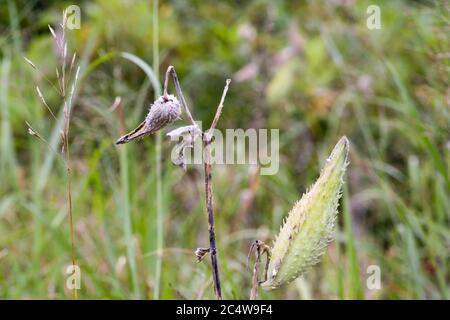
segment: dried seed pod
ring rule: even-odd
[[[201,262],[205,257],[209,252],[210,254],[210,248],[197,248],[194,253],[195,254],[197,258],[197,262]]]
[[[173,130],[167,134],[171,139],[173,141],[177,141],[182,136],[182,141],[178,141],[172,153],[172,162],[176,165],[180,166],[185,172],[187,168],[186,162],[185,151],[186,148],[192,148],[196,139],[202,134],[201,130],[195,125],[191,125],[187,126],[184,126]]]
[[[322,170],[319,178],[308,192],[302,196],[301,200],[297,202],[289,213],[271,249],[271,260],[268,267],[267,280],[261,286],[267,290],[275,289],[292,281],[318,262],[324,253],[329,242],[333,240],[335,223],[337,215],[337,209],[341,195],[341,188],[343,184],[343,178],[347,164],[349,142],[346,137],[342,137],[335,147]]]
[[[135,129],[129,133],[123,136],[116,141],[116,144],[123,144],[142,137],[148,135],[152,134],[156,132],[171,123],[180,118],[181,113],[181,109],[180,104],[176,97],[172,95],[168,95],[159,97],[150,108],[149,112],[145,120]]]

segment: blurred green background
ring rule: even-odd
[[[278,128],[280,132],[280,170],[275,176],[261,176],[245,165],[214,166],[213,179],[217,236],[224,298],[248,299],[251,285],[251,269],[246,267],[248,248],[255,238],[270,242],[278,231],[282,220],[307,187],[313,183],[330,150],[343,134],[351,141],[350,164],[340,211],[337,235],[321,262],[301,279],[284,288],[271,292],[260,292],[259,298],[288,299],[444,299],[450,298],[450,80],[450,1],[367,1],[363,0],[303,1],[160,1],[156,13],[152,1],[98,0],[77,2],[81,9],[81,29],[67,31],[69,56],[77,51],[81,68],[81,76],[74,106],[70,137],[72,163],[76,258],[82,272],[79,299],[99,298],[116,299],[213,299],[209,259],[197,264],[193,249],[208,246],[208,238],[202,167],[191,166],[186,174],[170,162],[171,143],[163,136],[162,148],[163,228],[158,230],[156,196],[155,136],[124,146],[123,153],[113,143],[121,135],[116,113],[109,109],[118,95],[123,99],[127,131],[141,122],[155,94],[151,81],[137,65],[116,55],[128,51],[159,69],[154,71],[163,79],[167,66],[174,65],[195,118],[211,123],[226,77],[233,79],[218,128]],[[67,212],[65,170],[51,150],[27,133],[26,120],[58,150],[58,127],[38,98],[34,87],[38,84],[56,113],[61,111],[60,100],[43,77],[56,81],[57,54],[47,24],[58,27],[63,9],[76,1],[0,0],[0,299],[72,298],[65,288],[65,268],[71,263],[69,223]],[[381,30],[368,30],[366,8],[372,3],[381,6]],[[381,290],[371,290],[366,286],[369,265],[379,265],[381,272]],[[37,73],[23,60],[25,55],[41,69]],[[157,272],[158,257],[162,259],[161,273]],[[159,40],[154,38],[154,31],[159,31]]]

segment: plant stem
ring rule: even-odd
[[[177,93],[180,99],[180,101],[188,117],[188,118],[192,125],[196,126],[195,120],[193,118],[188,107],[181,89],[177,75],[175,70],[173,66],[169,66],[169,67],[166,74],[166,79],[164,87],[164,92],[167,93],[168,77],[170,73],[172,74],[174,81]]]
[[[67,193],[69,208],[70,231],[71,243],[71,250],[72,260],[73,272],[76,272],[75,269],[76,262],[75,257],[75,244],[74,235],[73,214],[72,203],[71,180],[71,172],[70,161],[69,144],[66,138],[63,142],[65,145],[66,159],[67,181]],[[73,296],[74,300],[78,300],[78,294],[76,285],[73,290]]]
[[[162,155],[161,147],[162,141],[161,132],[156,132],[156,181],[157,179],[156,188],[156,205],[157,215],[156,222],[157,226],[156,231],[156,249],[158,252],[162,251],[164,236],[164,228],[163,217],[164,215],[162,201]],[[158,8],[158,0],[154,0],[153,3],[153,70],[159,82],[159,43]],[[154,293],[153,297],[155,300],[159,299],[160,295],[161,272],[162,264],[162,254],[157,254],[155,262],[155,276],[154,274],[155,282]],[[161,95],[160,89],[155,89],[155,96],[158,97]]]
[[[126,242],[127,255],[131,276],[134,298],[135,299],[140,299],[140,292],[137,268],[135,246],[133,236],[132,224],[131,217],[130,206],[129,183],[129,176],[128,151],[126,147],[120,149],[120,168],[121,174],[122,196],[123,207],[122,210],[123,228],[125,236]]]
[[[227,79],[219,105],[217,108],[215,116],[211,126],[207,133],[203,133],[204,157],[205,187],[205,197],[208,216],[209,234],[210,250],[214,291],[217,300],[221,300],[222,298],[221,287],[217,249],[215,233],[212,188],[212,177],[211,154],[210,146],[212,142],[213,132],[218,122],[222,112],[224,102],[231,80]],[[197,126],[188,107],[181,89],[176,72],[173,66],[169,66],[166,73],[166,77],[164,85],[164,94],[167,95],[168,83],[170,74],[172,74],[178,96],[191,124]]]
[[[228,91],[229,86],[231,82],[231,79],[227,79],[226,82],[220,102],[217,108],[216,113],[211,126],[207,133],[208,139],[211,139],[213,132],[216,127],[222,112],[223,107],[225,98]]]
[[[212,135],[222,112],[224,101],[231,80],[227,79],[225,87],[211,127],[205,135],[203,140],[204,146],[204,160],[205,182],[205,190],[206,204],[208,215],[210,249],[214,290],[216,299],[221,300],[222,298],[220,277],[219,272],[217,248],[216,244],[214,218],[212,188],[212,177],[211,154],[210,144],[212,143]]]
[[[261,255],[265,253],[266,255],[266,261],[264,273],[264,278],[263,282],[267,281],[267,275],[269,264],[271,257],[270,248],[263,242],[259,240],[255,240],[251,245],[247,259],[247,266],[251,255],[254,250],[255,252],[255,257],[256,257],[253,269],[252,284],[250,295],[250,300],[256,300],[258,287],[261,282],[258,280],[258,276],[260,268],[261,260]]]
[[[123,231],[125,236],[128,264],[131,276],[134,299],[140,299],[141,297],[137,268],[136,255],[133,236],[132,220],[131,216],[130,207],[129,182],[129,175],[128,152],[126,146],[125,146],[119,150],[120,162],[120,171],[122,191],[122,211],[121,209]],[[117,114],[119,130],[122,136],[126,132],[125,127],[126,129],[123,110],[123,104],[121,98],[116,98],[115,105],[117,104],[116,111],[117,109]]]
[[[212,186],[212,178],[211,155],[211,148],[210,150],[211,139],[206,138],[204,141],[204,158],[205,184],[206,204],[208,216],[210,250],[214,291],[216,299],[221,300],[222,298],[220,277],[219,273],[218,258],[216,242],[215,234],[214,215],[213,209]]]
[[[71,244],[72,264],[73,268],[73,272],[76,272],[75,265],[76,265],[75,256],[74,232],[73,220],[72,203],[71,182],[71,172],[70,167],[67,167],[67,175],[68,183],[67,181],[68,188],[68,192],[69,212],[70,226]],[[74,300],[78,300],[78,295],[77,290],[79,290],[75,287],[74,286],[73,292],[73,296]]]
[[[253,269],[252,286],[250,296],[250,300],[256,300],[257,295],[257,291],[259,283],[258,282],[258,278],[260,262],[260,250],[258,247],[256,250],[256,258]]]

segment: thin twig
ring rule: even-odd
[[[69,211],[70,229],[71,245],[72,265],[75,273],[76,260],[75,259],[75,243],[74,236],[75,238],[74,231],[73,214],[72,203],[71,180],[71,169],[70,162],[69,143],[66,135],[65,144],[66,156],[66,160],[67,168],[66,166],[67,174],[67,193],[69,205]],[[73,289],[73,297],[75,301],[79,298],[76,285]]]
[[[205,182],[205,198],[208,216],[209,234],[210,247],[209,250],[211,257],[212,272],[214,289],[216,299],[221,300],[222,296],[217,249],[215,233],[212,187],[212,177],[211,154],[210,146],[212,142],[212,133],[215,128],[216,127],[222,112],[224,102],[231,80],[227,79],[226,83],[215,117],[207,135],[205,135],[203,140],[204,148],[204,160]],[[178,96],[185,111],[192,125],[197,126],[184,98],[174,66],[169,66],[167,70],[164,86],[164,95],[167,95],[169,76],[172,74]]]
[[[210,148],[211,140],[204,140],[204,152],[205,150],[204,158],[205,184],[206,204],[208,216],[210,250],[212,270],[214,289],[216,299],[221,300],[222,298],[220,277],[219,273],[218,258],[216,240],[215,234],[214,215],[213,207],[212,188],[212,178],[211,155],[211,150]]]
[[[250,294],[250,300],[256,300],[257,294],[258,284],[259,286],[258,280],[259,268],[261,260],[261,256],[260,247],[256,245],[255,253],[256,257],[253,269],[252,284],[252,286]]]
[[[181,89],[177,75],[174,67],[173,66],[169,66],[167,70],[166,77],[166,79],[164,89],[165,93],[167,92],[167,88],[168,84],[167,75],[171,73],[173,77],[177,93],[181,101],[181,103],[192,125],[196,126],[195,120],[193,118],[190,112],[182,92]]]
[[[163,95],[166,96],[168,95],[168,84],[170,76],[171,73],[174,68],[173,66],[169,66],[166,72],[165,80],[164,84]]]
[[[221,99],[211,126],[207,134],[208,138],[211,138],[213,131],[216,127],[222,112],[224,102],[229,86],[230,82],[231,84],[231,79],[227,79],[226,82]]]
[[[218,123],[223,107],[224,102],[231,80],[227,79],[225,87],[212,124],[207,135],[203,135],[204,155],[205,187],[205,198],[208,216],[209,234],[209,239],[210,243],[209,252],[211,256],[212,273],[215,297],[220,300],[222,299],[221,287],[217,249],[215,233],[214,216],[212,190],[212,177],[211,154],[210,146],[212,142],[212,133]],[[180,86],[178,78],[174,66],[169,66],[166,72],[163,95],[167,97],[170,74],[172,75],[176,88],[177,94],[189,120],[193,126],[198,128],[196,123],[188,107]],[[202,250],[206,253],[206,248]],[[203,253],[201,258],[205,257]]]
[[[212,133],[218,122],[222,111],[225,97],[231,80],[227,79],[224,90],[212,124],[207,134],[203,140],[204,146],[204,160],[205,182],[206,204],[208,215],[210,250],[212,269],[213,277],[214,291],[217,299],[221,300],[222,298],[220,277],[219,270],[217,249],[215,232],[213,204],[212,187],[212,177],[211,154],[210,146],[212,142]]]
[[[256,300],[257,296],[257,290],[260,283],[267,281],[267,276],[268,268],[271,256],[270,249],[265,243],[259,240],[257,240],[252,243],[247,258],[247,266],[248,268],[249,259],[253,251],[255,251],[255,255],[256,257],[253,269],[252,284],[250,295],[250,300]],[[264,273],[264,280],[259,282],[258,278],[259,270],[261,262],[261,255],[265,253],[266,255],[266,261]]]

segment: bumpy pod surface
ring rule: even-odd
[[[346,169],[349,146],[349,140],[344,136],[339,140],[323,168],[318,179],[308,192],[304,194],[289,213],[283,224],[271,250],[271,258],[268,269],[267,280],[261,286],[267,290],[272,290],[289,283],[298,277],[319,261],[321,256],[325,253],[328,243],[333,240],[338,206],[342,191],[343,177]]]
[[[157,131],[176,120],[180,118],[181,114],[181,109],[180,104],[176,97],[172,95],[168,95],[166,96],[162,96],[158,98],[150,109],[145,121],[147,130],[152,133]]]
[[[129,133],[119,138],[116,142],[116,144],[123,144],[132,141],[154,133],[180,118],[181,114],[181,109],[180,104],[176,97],[172,95],[168,95],[159,97],[150,108],[145,120],[136,128]]]

